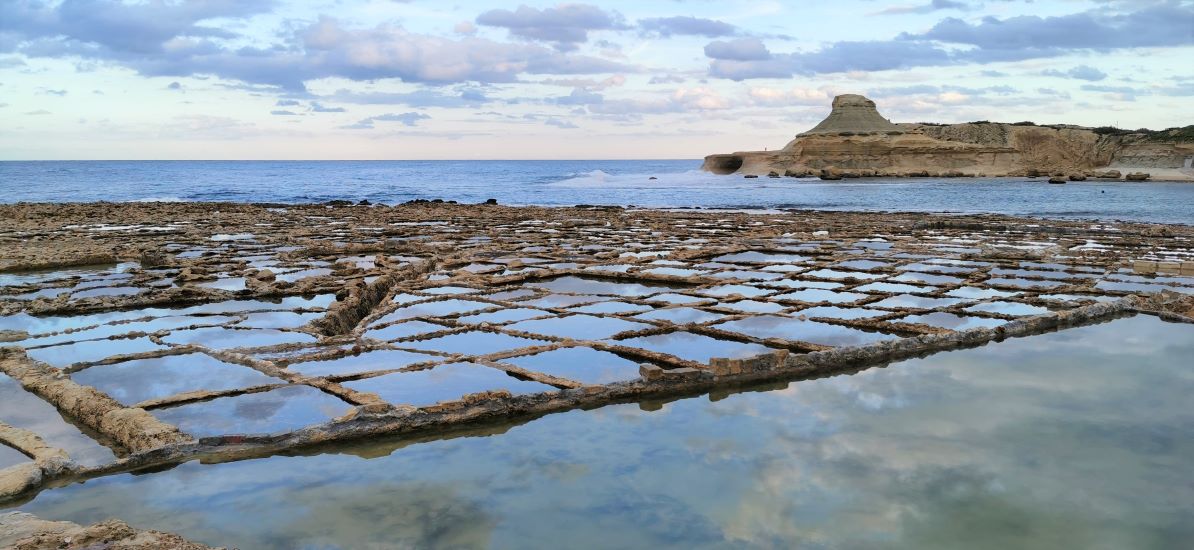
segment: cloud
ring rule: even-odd
[[[274,104],[278,107],[299,106],[300,102],[296,100],[284,99],[280,99]]]
[[[623,86],[626,82],[626,77],[623,75],[615,75],[601,80],[573,78],[565,79],[546,79],[539,82],[540,84],[578,88],[589,90],[602,90],[610,88]]]
[[[1042,71],[1041,75],[1092,81],[1100,81],[1106,79],[1109,75],[1096,68],[1086,65],[1081,65],[1065,71],[1061,71],[1053,69]]]
[[[68,91],[64,89],[47,89],[43,88],[36,92],[40,95],[52,95],[61,97],[67,95]]]
[[[650,78],[647,84],[673,84],[686,82],[686,78],[676,75],[658,75]]]
[[[453,32],[463,35],[468,35],[470,36],[476,34],[477,30],[476,25],[468,21],[462,21],[453,26]]]
[[[388,113],[363,119],[353,124],[340,127],[346,129],[373,129],[375,122],[399,122],[406,126],[411,127],[416,126],[419,121],[429,119],[429,116],[421,113],[413,112],[406,112],[404,113]]]
[[[615,12],[609,14],[596,6],[585,4],[563,4],[556,7],[541,10],[521,4],[516,10],[495,9],[480,14],[476,19],[476,24],[507,29],[511,35],[523,39],[551,43],[556,48],[562,51],[576,49],[579,44],[587,42],[589,31],[622,29],[626,27],[621,16]]]
[[[890,7],[874,13],[874,15],[922,14],[929,13],[936,11],[950,9],[954,9],[966,11],[973,8],[964,2],[952,0],[932,0],[925,4],[918,5]]]
[[[338,113],[347,111],[342,107],[333,107],[325,106],[318,102],[313,101],[310,106],[312,112],[323,113]]]
[[[737,27],[721,21],[687,16],[674,16],[676,17],[653,18],[643,19],[638,22],[639,28],[646,32],[665,37],[676,35],[685,35],[702,36],[712,38],[735,35],[738,31]]]
[[[48,115],[52,114],[49,110],[42,109],[26,112],[23,114],[33,116]]]
[[[299,113],[287,110],[271,110],[270,113],[271,115],[280,116],[299,116]]]
[[[764,87],[752,87],[747,94],[755,102],[762,105],[775,106],[789,105],[822,106],[830,104],[837,91],[830,88],[811,89],[798,87],[786,90]]]
[[[286,33],[281,44],[234,47],[224,39],[233,35],[196,26],[197,17],[236,16],[257,12],[240,4],[263,4],[222,0],[200,3],[207,7],[169,8],[161,2],[135,5],[118,4],[113,10],[125,19],[115,18],[93,8],[85,26],[74,22],[79,18],[67,17],[81,6],[113,6],[113,2],[70,0],[52,8],[33,2],[20,2],[1,20],[0,34],[13,35],[18,52],[30,57],[72,57],[113,62],[148,76],[184,76],[211,75],[252,85],[303,91],[307,80],[332,77],[360,80],[395,78],[408,82],[443,84],[466,82],[515,82],[521,74],[593,74],[632,71],[629,66],[589,56],[568,55],[538,45],[503,43],[469,36],[458,40],[409,32],[397,26],[382,24],[372,28],[346,28],[336,19],[322,16],[315,22]],[[146,14],[176,19],[171,24],[151,22]],[[131,33],[140,36],[135,40],[120,37]],[[129,29],[137,24],[147,28],[136,32]]]
[[[1151,4],[1138,10],[1121,13],[1096,10],[1061,16],[1019,16],[1002,19],[989,16],[974,24],[955,18],[946,18],[921,35],[902,35],[905,39],[938,41],[977,47],[968,58],[975,61],[992,60],[1012,60],[1054,56],[1066,51],[1081,50],[1106,51],[1114,49],[1143,47],[1182,46],[1194,44],[1194,3],[1167,1]]]
[[[182,91],[183,87],[180,82],[174,81],[169,84],[166,87],[167,90],[178,91]]]
[[[722,58],[714,58],[709,69],[710,76],[739,80],[755,78],[789,78],[795,74],[808,75],[856,71],[874,71],[909,68],[919,66],[938,66],[955,63],[954,58],[946,51],[930,43],[895,40],[883,41],[835,42],[815,52],[783,54],[769,53],[769,57],[762,59],[732,59],[733,50],[726,51],[714,50],[716,54],[726,56]]]
[[[211,0],[200,2],[171,2],[155,1],[137,4],[129,4],[116,0],[66,0],[54,6],[35,0],[17,0],[4,3],[5,16],[0,19],[0,32],[12,33],[25,40],[61,37],[75,45],[94,44],[112,51],[138,54],[165,53],[171,42],[182,37],[207,37],[232,38],[236,35],[221,28],[198,25],[200,21],[225,17],[242,17],[270,11],[275,3],[271,1],[242,2],[235,0]]]
[[[603,94],[589,91],[582,88],[576,88],[567,96],[559,97],[554,100],[555,103],[561,105],[586,105],[600,103],[604,100]]]
[[[495,101],[486,96],[482,90],[474,88],[459,88],[454,91],[448,92],[432,89],[424,89],[411,92],[356,92],[345,89],[341,89],[328,96],[321,96],[321,99],[335,101],[340,103],[405,105],[413,107],[477,107]]]
[[[704,47],[704,52],[707,57],[719,60],[744,61],[755,61],[771,59],[771,53],[763,43],[758,38],[743,38],[730,41],[712,41]]]
[[[616,99],[604,98],[602,101],[585,106],[590,113],[605,115],[640,115],[724,110],[732,107],[731,102],[719,94],[716,90],[706,87],[696,87],[692,88],[678,88],[667,96]]]
[[[856,71],[866,72],[972,63],[985,63],[1051,57],[1084,52],[1105,52],[1110,50],[1143,47],[1173,47],[1194,45],[1194,3],[1162,1],[1134,11],[1114,12],[1104,9],[1054,17],[1020,16],[1003,19],[988,16],[973,24],[956,18],[946,18],[924,33],[918,34],[905,33],[892,40],[834,42],[812,52],[774,53],[763,59],[761,50],[738,50],[728,46],[707,47],[706,55],[712,59],[709,68],[709,76],[739,80],[758,78],[789,78],[793,76]]]
[[[577,125],[569,121],[560,118],[550,117],[544,121],[544,124],[564,129],[574,129],[579,127]]]

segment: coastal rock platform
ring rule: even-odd
[[[0,205],[0,452],[0,506],[16,505],[47,487],[196,460],[225,461],[327,449],[345,441],[374,437],[445,437],[460,427],[622,402],[652,403],[729,388],[854,372],[912,357],[1143,313],[1188,323],[1194,314],[1194,229],[1189,226],[1024,219],[1004,216],[792,211],[635,210],[612,207],[539,208],[426,203],[403,205],[264,205],[213,203]]]

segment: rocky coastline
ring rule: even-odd
[[[1194,138],[1190,127],[1151,132],[1059,125],[1044,126],[1026,122],[1008,124],[983,121],[959,124],[893,123],[880,114],[875,103],[863,96],[850,94],[835,97],[830,115],[811,130],[798,135],[782,149],[771,151],[753,151],[708,155],[701,169],[719,174],[737,174],[756,177],[817,177],[827,180],[874,177],[893,178],[917,178],[1022,177],[1047,179],[1054,183],[1092,179],[1111,181],[1194,181]]]

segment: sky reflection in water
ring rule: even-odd
[[[284,457],[217,465],[187,464],[166,472],[111,477],[48,492],[21,508],[51,519],[94,521],[116,515],[135,525],[174,531],[208,543],[251,548],[307,548],[381,546],[517,548],[531,546],[614,547],[1035,548],[1174,548],[1194,538],[1194,493],[1188,467],[1194,457],[1194,413],[1186,402],[1194,387],[1188,359],[1194,352],[1194,327],[1140,317],[914,360],[853,375],[790,384],[786,389],[680,400],[661,407],[624,405],[552,415],[523,425],[483,428],[477,435],[409,445],[369,443],[310,457]]]

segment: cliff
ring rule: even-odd
[[[821,174],[827,179],[862,176],[1013,176],[1063,174],[1069,176],[1118,178],[1127,173],[1146,172],[1154,179],[1194,181],[1194,127],[1178,128],[1160,132],[1131,132],[1107,128],[1090,128],[1063,125],[1041,126],[1030,123],[1009,124],[984,122],[944,125],[922,123],[896,124],[881,116],[874,102],[861,95],[836,96],[829,116],[811,130],[800,134],[780,150],[711,155],[705,158],[703,169],[716,173],[811,175]]]

